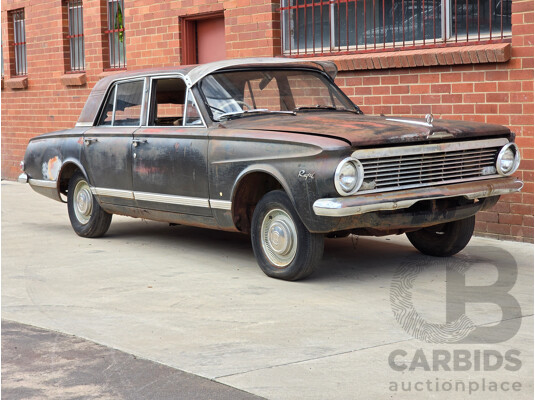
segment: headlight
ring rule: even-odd
[[[520,162],[520,153],[518,147],[515,143],[509,143],[503,147],[499,153],[497,158],[496,165],[497,172],[501,175],[506,176],[510,175],[516,171],[519,166]]]
[[[334,177],[334,183],[339,195],[346,196],[353,194],[358,191],[362,184],[364,175],[363,167],[359,160],[349,157],[339,163],[336,169]]]

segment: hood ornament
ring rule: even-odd
[[[425,118],[425,119],[427,123],[427,124],[432,125],[434,120],[434,118],[432,114],[427,114]]]

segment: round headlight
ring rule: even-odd
[[[334,180],[335,186],[339,194],[346,196],[353,194],[358,191],[363,181],[363,167],[359,160],[349,157],[340,162],[335,172]]]
[[[509,143],[502,148],[499,153],[497,158],[496,165],[497,172],[501,175],[506,176],[510,175],[516,171],[519,166],[520,162],[520,153],[517,145],[513,143]]]

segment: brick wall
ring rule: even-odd
[[[402,52],[332,57],[341,70],[337,82],[365,113],[416,116],[433,113],[436,118],[464,119],[503,124],[510,127],[516,133],[523,160],[518,176],[526,182],[522,194],[506,196],[491,211],[479,213],[476,229],[479,234],[500,238],[529,241],[533,239],[533,0],[513,0],[512,15],[513,36],[511,45],[504,50],[474,50],[468,47],[461,54],[459,48],[439,51]],[[19,164],[29,139],[41,133],[73,126],[91,88],[106,73],[107,61],[106,38],[102,33],[106,24],[105,0],[84,0],[86,74],[66,75],[64,21],[61,0],[1,0],[2,33],[4,48],[5,78],[2,82],[2,178],[13,179],[19,174]],[[181,18],[213,13],[224,13],[227,58],[281,55],[279,1],[231,0],[227,1],[201,0],[125,0],[126,49],[128,69],[180,65],[182,43]],[[27,89],[12,89],[25,86],[11,76],[13,57],[10,53],[8,11],[25,7],[28,69]]]

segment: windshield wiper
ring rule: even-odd
[[[236,112],[225,113],[219,116],[219,119],[224,118],[228,120],[228,119],[237,118],[242,116],[246,114],[262,113],[266,113],[287,114],[296,115],[295,111],[275,111],[267,109],[250,109],[248,110],[244,110]]]
[[[323,105],[317,105],[315,106],[304,106],[296,107],[294,110],[295,112],[305,110],[325,110],[342,111],[349,112],[357,114],[361,114],[360,110],[354,110],[348,109],[344,107],[338,107]]]

